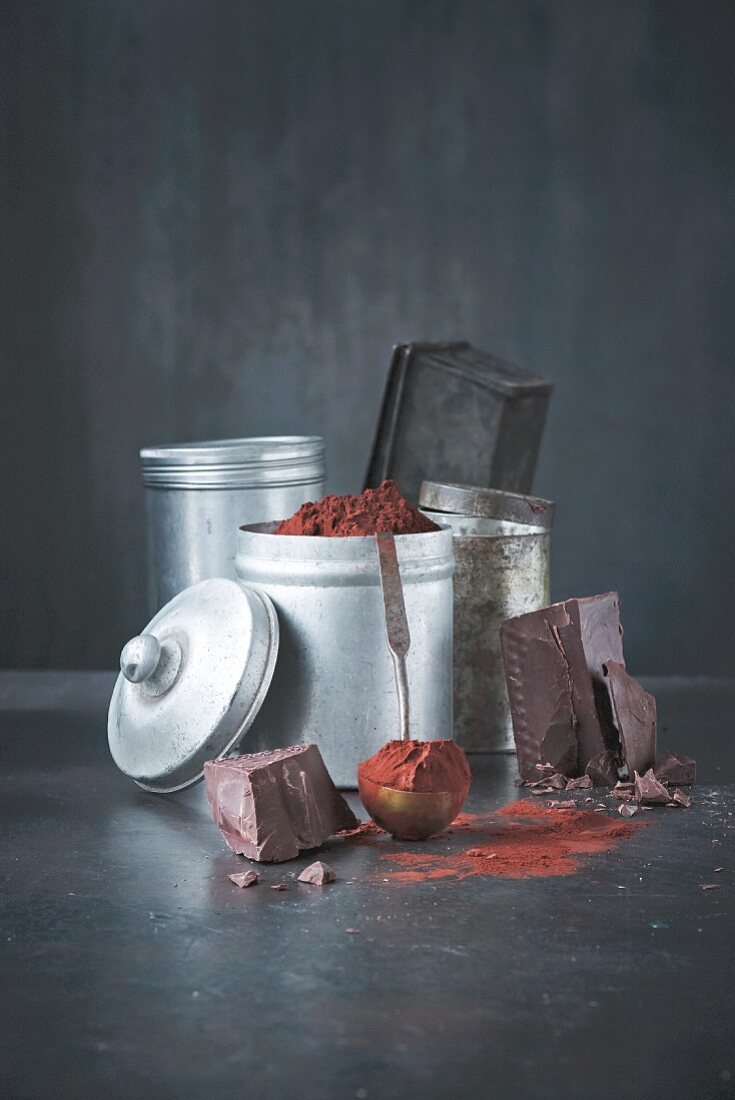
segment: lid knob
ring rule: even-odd
[[[181,647],[175,639],[167,638],[162,642],[152,634],[145,633],[131,639],[124,647],[120,657],[120,666],[123,676],[133,684],[143,683],[146,691],[150,694],[156,696],[164,694],[175,682],[181,665],[182,655]]]
[[[161,644],[153,634],[143,634],[132,639],[125,645],[120,657],[120,668],[126,679],[132,683],[139,683],[148,679],[157,668],[161,655]]]

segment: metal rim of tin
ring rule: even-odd
[[[420,507],[434,512],[472,517],[494,519],[529,525],[537,528],[550,529],[553,523],[556,503],[540,498],[500,490],[426,480],[422,482],[419,498]]]
[[[373,535],[363,536],[320,536],[274,535],[278,522],[267,522],[239,527],[236,569],[242,583],[258,585],[266,575],[272,580],[277,574],[280,583],[291,585],[302,584],[307,576],[309,585],[315,587],[345,584],[380,585],[380,573]],[[436,531],[396,535],[395,540],[402,579],[405,583],[453,574],[455,566],[452,532],[449,525],[443,525]],[[247,563],[247,580],[243,579],[238,563]]]
[[[140,452],[142,479],[144,486],[153,488],[190,489],[250,488],[268,486],[317,483],[324,477],[324,440],[318,436],[270,436],[197,442],[145,447]]]
[[[254,721],[270,687],[279,650],[279,625],[275,607],[266,592],[222,578],[205,580],[179,593],[157,613],[142,633],[155,637],[162,646],[173,640],[180,655],[173,679],[159,691],[147,691],[148,678],[132,683],[121,672],[111,698],[108,716],[108,741],[115,764],[140,787],[155,793],[172,793],[194,785],[203,777],[204,761],[228,755]]]

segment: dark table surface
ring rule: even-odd
[[[201,788],[171,798],[146,794],[116,771],[106,751],[105,714],[113,679],[109,674],[0,673],[0,1095],[10,1097],[145,1097],[352,1098],[379,1100],[445,1097],[563,1098],[735,1097],[734,975],[735,781],[734,681],[646,680],[658,697],[661,746],[697,756],[700,778],[691,810],[657,809],[646,815],[647,827],[609,854],[593,856],[571,877],[531,879],[483,878],[395,885],[379,880],[380,849],[332,841],[325,853],[341,880],[323,889],[294,884],[308,858],[263,870],[263,884],[289,881],[289,891],[234,888],[227,875],[247,865],[228,851],[208,816]],[[517,797],[514,758],[475,757],[471,810],[493,809]]]

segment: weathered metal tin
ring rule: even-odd
[[[416,501],[424,478],[528,493],[531,489],[552,386],[552,382],[531,374],[503,360],[475,349],[467,342],[435,344],[411,343],[395,345],[365,486],[376,487],[386,476],[397,479],[405,496]]]
[[[455,515],[424,508],[425,513],[436,522],[449,526],[453,533],[456,564],[454,583],[454,737],[461,747],[470,752],[514,752],[514,740],[500,645],[500,625],[504,619],[545,606],[549,603],[550,527],[482,516]],[[420,501],[442,499],[439,490],[446,487],[427,484],[421,490]],[[522,508],[522,502],[498,499],[495,504],[502,513]],[[553,509],[551,502],[544,502],[549,506],[538,512],[550,526]],[[486,508],[493,507],[487,497],[480,504]]]
[[[555,504],[547,500],[518,493],[433,481],[424,481],[421,486],[420,497],[421,508],[444,513],[496,519],[548,529],[552,527],[555,511]]]
[[[272,604],[265,594],[227,579],[208,579],[179,594],[155,615],[143,634],[127,643],[121,656],[121,672],[114,689],[108,713],[108,736],[111,753],[118,767],[145,789],[166,794],[192,785],[202,778],[204,762],[229,753],[248,729],[261,706],[272,677],[279,645],[278,619]]]
[[[337,786],[355,788],[358,764],[400,733],[398,698],[390,650],[386,642],[385,616],[374,537],[335,538],[273,535],[274,523],[244,526],[240,531],[236,567],[240,582],[265,592],[276,607],[280,624],[279,656],[271,688],[247,738],[251,750],[306,741],[316,743]],[[410,736],[428,741],[452,735],[452,576],[455,566],[450,529],[395,537],[411,640],[407,664],[412,703]]]
[[[321,438],[314,436],[250,438],[144,448],[140,453],[147,514],[148,546],[148,591],[151,613],[188,586],[210,577],[236,578],[234,559],[239,525],[284,518],[292,514],[307,500],[319,499],[324,494],[324,446]]]

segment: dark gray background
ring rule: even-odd
[[[143,516],[136,452],[142,443],[266,433],[323,432],[328,444],[330,489],[360,488],[393,341],[461,337],[552,378],[557,383],[535,489],[559,502],[554,539],[554,596],[582,595],[616,586],[622,593],[628,663],[635,673],[730,673],[734,566],[733,349],[733,62],[735,4],[641,0],[420,0],[218,0],[3,0],[0,10],[2,166],[0,327],[3,364],[0,665],[113,666],[122,642],[145,624]]]

